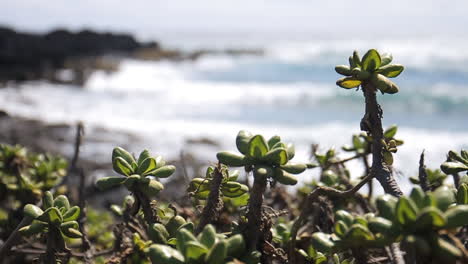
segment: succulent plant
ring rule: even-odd
[[[454,151],[449,151],[448,156],[448,160],[441,165],[441,169],[444,173],[449,174],[454,174],[466,171],[468,176],[468,151],[462,149],[460,154],[459,154]]]
[[[122,148],[118,147],[113,149],[112,158],[113,170],[125,177],[104,177],[99,179],[96,183],[97,187],[103,190],[111,188],[120,185],[124,185],[131,191],[137,189],[149,197],[153,196],[159,193],[164,187],[156,178],[166,178],[170,176],[174,173],[175,169],[174,165],[166,165],[165,162],[161,156],[152,157],[147,150],[142,151],[137,160],[128,152]]]
[[[60,182],[61,179],[66,175],[67,163],[63,158],[46,154],[40,154],[29,152],[26,148],[19,146],[12,146],[4,144],[0,144],[0,185],[4,185],[6,189],[12,192],[29,192],[39,199],[43,196],[43,191],[47,191]],[[30,196],[26,201],[32,202]]]
[[[425,193],[419,188],[414,188],[409,197],[404,196],[397,198],[388,194],[380,197],[376,201],[379,215],[368,214],[361,216],[354,216],[346,211],[340,210],[335,213],[335,225],[333,235],[320,232],[312,234],[312,242],[314,247],[322,252],[337,252],[356,247],[381,247],[402,239],[406,247],[414,247],[423,257],[433,254],[433,258],[448,259],[454,259],[462,257],[462,252],[455,246],[443,238],[443,234],[453,232],[463,226],[468,225],[468,206],[464,204],[456,204],[457,199],[453,190],[446,186],[442,186],[433,192]],[[468,192],[464,192],[466,187],[459,187],[458,200],[464,202],[468,199]],[[431,248],[435,250],[432,253]]]
[[[427,181],[428,185],[431,189],[435,189],[443,185],[444,182],[447,177],[447,175],[442,172],[438,169],[425,169],[425,170],[427,177]],[[414,184],[420,185],[420,181],[418,177],[410,177],[410,181]]]
[[[354,258],[343,259],[339,254],[335,253],[331,256],[327,258],[328,257],[324,254],[314,249],[313,246],[309,246],[307,250],[301,249],[298,250],[299,254],[300,254],[309,262],[307,263],[318,264],[324,264],[328,263],[339,264],[352,264],[356,263]]]
[[[294,164],[288,162],[295,156],[295,147],[291,144],[284,144],[279,136],[273,136],[267,142],[262,135],[254,135],[245,131],[240,131],[237,136],[236,140],[236,144],[240,154],[229,152],[219,152],[217,155],[218,160],[222,163],[232,167],[246,167],[249,171],[253,169],[254,177],[263,177],[270,178],[280,183],[287,185],[296,185],[297,179],[293,174],[300,174],[307,169],[307,164]]]
[[[30,236],[41,233],[45,233],[49,230],[54,229],[60,230],[60,233],[69,238],[78,238],[82,236],[78,229],[78,223],[76,220],[80,214],[80,208],[77,206],[70,207],[70,205],[67,197],[61,194],[54,199],[54,198],[51,192],[47,191],[43,198],[43,209],[42,209],[35,205],[31,204],[27,204],[24,208],[24,215],[32,220],[31,224],[23,227],[19,230],[22,235],[26,236]]]
[[[376,49],[370,49],[363,57],[361,61],[357,51],[354,51],[353,56],[349,57],[349,65],[339,65],[335,67],[335,71],[340,74],[346,76],[338,80],[336,84],[341,87],[347,89],[355,88],[367,82],[372,84],[377,89],[383,93],[396,94],[399,90],[397,85],[387,78],[392,78],[397,77],[404,69],[403,65],[397,64],[389,64],[392,62],[393,58],[391,54],[380,54]]]
[[[201,233],[197,237],[189,229],[181,227],[177,230],[176,239],[172,240],[177,248],[173,248],[168,245],[160,244],[154,244],[149,247],[148,255],[154,263],[168,264],[181,263],[196,263],[219,264],[227,263],[227,259],[240,258],[246,255],[246,249],[243,237],[239,233],[228,238],[222,234],[218,234],[212,225],[206,225]]]
[[[221,165],[221,170],[223,175],[223,179],[221,185],[221,193],[224,197],[231,198],[237,198],[244,195],[248,195],[249,190],[247,186],[239,183],[237,179],[239,175],[239,170],[229,171],[225,165]],[[210,187],[213,176],[214,168],[213,166],[209,166],[206,171],[205,178],[195,178],[191,181],[187,190],[190,193],[196,198],[202,200],[207,199],[210,191]]]

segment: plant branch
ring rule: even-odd
[[[213,172],[213,179],[210,186],[210,192],[205,206],[200,217],[200,221],[198,225],[196,230],[196,234],[200,233],[206,225],[213,222],[217,220],[219,216],[219,213],[223,206],[223,202],[221,198],[220,193],[221,186],[223,179],[223,175],[221,165],[222,164],[218,163]]]
[[[247,232],[246,234],[248,247],[247,247],[249,251],[257,250],[259,248],[262,253],[261,247],[258,247],[258,244],[260,236],[262,223],[262,213],[263,195],[266,189],[267,182],[267,178],[254,173],[254,181],[253,186],[250,192],[250,198],[247,216],[248,222]]]
[[[382,186],[385,192],[397,197],[403,195],[390,170],[383,162],[383,156],[382,152],[383,148],[382,140],[384,139],[381,119],[383,114],[382,110],[377,102],[376,93],[376,89],[371,83],[363,83],[362,88],[365,98],[365,114],[361,121],[361,130],[369,133],[372,137],[372,164],[371,169],[376,178]]]
[[[374,172],[370,171],[372,172],[368,175],[360,182],[349,190],[343,191],[328,187],[319,187],[315,189],[307,196],[306,201],[306,206],[311,205],[317,200],[319,196],[324,196],[341,198],[342,199],[347,198],[353,195],[364,185],[374,177]],[[295,263],[295,254],[296,240],[297,234],[300,228],[307,217],[309,209],[303,209],[299,217],[294,223],[291,229],[291,240],[289,250],[289,258],[291,263]]]
[[[418,176],[419,180],[419,183],[421,187],[424,191],[425,192],[431,191],[429,185],[427,181],[427,178],[426,167],[424,163],[424,156],[425,158],[424,150],[423,150],[420,156],[419,165],[419,172]]]
[[[22,221],[20,222],[16,228],[10,235],[6,241],[3,244],[0,249],[0,259],[5,259],[10,251],[11,247],[13,247],[20,240],[20,236],[19,229],[25,226],[30,224],[33,220],[28,217],[23,217]]]

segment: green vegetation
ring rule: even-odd
[[[100,191],[115,189],[125,190],[129,193],[105,209],[86,206],[85,195],[76,196],[61,180],[67,176],[67,164],[63,159],[49,155],[32,153],[20,146],[0,145],[0,238],[5,242],[0,245],[0,258],[7,263],[33,262],[46,263],[129,263],[188,264],[327,263],[341,264],[364,263],[468,263],[468,154],[466,150],[448,152],[447,160],[427,168],[422,153],[417,177],[409,177],[414,188],[405,196],[393,176],[394,157],[404,142],[396,137],[398,127],[393,125],[384,130],[382,126],[382,110],[377,101],[377,91],[393,95],[400,90],[389,78],[397,77],[404,69],[401,65],[391,63],[392,55],[381,55],[375,50],[369,50],[361,59],[356,51],[349,59],[349,65],[336,66],[337,73],[347,76],[336,81],[341,88],[361,88],[365,99],[365,113],[360,124],[362,132],[351,136],[351,144],[339,148],[348,155],[345,159],[337,149],[322,149],[317,145],[312,145],[311,160],[305,164],[291,162],[295,155],[294,145],[282,142],[279,136],[268,138],[241,130],[235,139],[238,153],[224,151],[217,154],[218,163],[208,166],[205,175],[190,175],[186,185],[181,187],[190,203],[183,205],[160,196],[165,184],[159,180],[174,175],[176,167],[167,164],[161,156],[153,156],[145,149],[137,157],[119,146],[113,150],[111,159],[114,171],[119,175],[97,179],[96,186]],[[364,169],[360,175],[352,175],[346,166],[353,160],[362,162]],[[373,194],[373,179],[378,180],[386,194],[377,196]],[[308,170],[319,170],[319,178],[311,179]],[[286,189],[284,185],[297,185],[299,176],[303,183],[295,189]],[[364,185],[368,185],[369,192],[359,192]],[[232,171],[232,167],[244,169]],[[84,186],[80,184],[80,194]]]

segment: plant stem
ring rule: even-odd
[[[420,156],[419,167],[419,172],[418,176],[419,180],[419,183],[424,192],[426,192],[431,191],[427,181],[427,178],[426,167],[424,163],[424,149]]]
[[[343,191],[328,187],[319,187],[315,189],[307,196],[306,205],[310,206],[317,200],[319,196],[325,196],[341,198],[345,198],[349,197],[353,195],[364,185],[374,177],[373,170],[369,175],[368,175],[360,182],[349,190]],[[300,216],[294,223],[291,229],[291,241],[289,247],[289,257],[290,263],[296,263],[295,258],[296,239],[299,229],[302,225],[306,219],[309,210],[306,208],[301,211]]]
[[[158,218],[151,206],[151,202],[149,198],[145,195],[137,191],[135,192],[134,192],[136,200],[137,200],[140,205],[142,209],[144,214],[144,218],[148,226],[154,223],[158,222]]]
[[[383,162],[383,156],[382,151],[383,147],[382,142],[383,138],[383,131],[381,119],[383,114],[382,110],[377,102],[376,93],[376,89],[371,83],[363,83],[362,88],[365,98],[365,114],[361,121],[361,130],[370,133],[373,139],[372,144],[372,164],[371,169],[376,178],[382,186],[385,192],[394,196],[399,197],[403,194],[392,175],[390,170]]]
[[[210,192],[208,197],[207,202],[200,217],[200,221],[198,227],[197,225],[196,234],[200,233],[206,225],[213,222],[217,220],[219,216],[219,213],[223,206],[223,202],[220,195],[220,191],[223,178],[223,175],[221,169],[221,165],[219,162],[213,173],[213,179],[210,186]]]
[[[2,260],[6,258],[11,248],[12,247],[19,241],[20,237],[19,229],[25,226],[30,224],[32,221],[30,218],[26,217],[25,216],[8,238],[3,244],[0,249],[0,260]]]
[[[247,214],[248,224],[246,236],[248,237],[247,242],[249,251],[257,250],[258,242],[260,237],[262,221],[262,213],[263,195],[266,189],[267,182],[267,178],[264,176],[257,175],[256,176],[254,172],[254,182],[250,194],[249,208]]]

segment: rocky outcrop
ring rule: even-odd
[[[141,48],[146,48],[159,49],[159,45],[155,42],[147,43],[139,43],[135,38],[130,35],[124,34],[100,33],[88,30],[84,30],[76,33],[65,30],[56,30],[43,35],[37,34],[17,32],[8,28],[0,27],[0,82],[10,80],[22,81],[23,80],[46,79],[54,81],[57,70],[64,69],[80,70],[86,68],[93,68],[102,63],[94,58],[107,54],[129,54]],[[80,73],[77,72],[79,79],[83,79],[85,76],[79,77]]]

